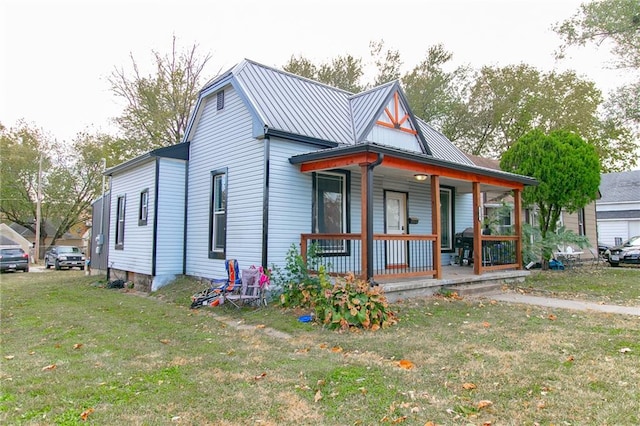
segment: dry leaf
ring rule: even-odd
[[[485,321],[485,322],[482,323],[483,327],[488,328],[491,326],[490,323]]]
[[[89,415],[93,413],[95,411],[94,408],[89,408],[82,412],[80,416],[83,421],[86,421]]]
[[[557,316],[553,314],[549,314],[548,319],[552,321],[555,321],[557,318]]]
[[[164,344],[169,344],[170,342],[170,340],[168,339],[161,339],[160,342]]]
[[[430,421],[429,421],[425,423],[424,426],[436,426],[434,422]]]
[[[259,375],[254,377],[254,381],[255,379],[256,381],[261,379],[265,377],[266,377],[267,373],[265,372],[264,372]]]
[[[76,343],[75,345],[74,343],[73,349],[79,349],[84,345],[81,343]]]
[[[56,369],[58,367],[54,364],[49,365],[42,368],[42,371],[47,371]]]
[[[566,362],[573,362],[574,360],[574,356],[569,356],[566,360]]]
[[[625,353],[631,352],[631,349],[627,347],[623,347],[625,348],[621,348],[619,351],[624,354]]]
[[[367,390],[366,388],[362,387],[361,386],[358,390],[364,395],[366,395],[368,391]]]
[[[483,422],[482,426],[491,426],[492,424],[492,422],[490,421],[486,421],[484,422]]]
[[[546,408],[546,404],[545,401],[540,401],[539,403],[538,401],[537,407],[538,409],[542,409]]]
[[[478,402],[477,407],[479,410],[482,409],[486,408],[494,404],[493,403],[493,402],[489,400],[480,400],[482,401]]]
[[[331,351],[335,353],[338,353],[343,351],[343,349],[339,346],[335,346],[331,348]]]
[[[318,390],[315,395],[314,398],[314,402],[316,402],[316,403],[321,400],[323,396],[321,391],[319,390]]]
[[[407,416],[401,416],[401,417],[395,419],[390,423],[392,424],[396,424],[401,423],[407,420]]]
[[[469,382],[462,384],[463,389],[468,390],[472,390],[477,388],[477,386],[473,383],[467,383]]]
[[[398,361],[398,366],[401,368],[409,370],[414,368],[414,363],[408,360],[403,360],[405,359]]]
[[[5,359],[10,360],[14,359],[16,357],[12,355],[8,355],[4,357]]]
[[[319,347],[321,349],[325,349],[329,346],[328,345],[323,343],[324,344],[320,344]]]
[[[264,324],[260,324],[256,325],[257,330],[258,329],[262,329],[266,328],[266,325]]]

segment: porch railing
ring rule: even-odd
[[[519,266],[517,262],[518,257],[516,251],[518,236],[514,235],[483,235],[481,238],[482,254],[481,258],[480,273],[484,271],[489,271],[509,269],[513,269]]]
[[[374,278],[399,278],[417,276],[435,276],[440,265],[434,265],[434,246],[436,239],[436,235],[404,235],[374,234],[373,243],[373,272]],[[311,245],[315,243],[318,253],[317,259],[318,266],[323,265],[330,274],[344,274],[351,271],[357,275],[362,275],[362,243],[361,234],[301,234],[301,253],[305,261]]]

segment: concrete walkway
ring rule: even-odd
[[[537,296],[526,295],[517,293],[492,293],[483,295],[485,297],[489,297],[494,300],[513,303],[528,304],[547,307],[563,309],[587,311],[620,314],[640,316],[640,306],[627,306],[607,305],[590,302],[552,298]]]

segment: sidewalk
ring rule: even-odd
[[[526,295],[517,293],[496,293],[494,294],[485,294],[484,297],[489,297],[494,300],[512,303],[528,304],[554,308],[598,312],[620,314],[640,316],[640,306],[628,306],[606,305],[590,302],[552,298],[537,296]]]

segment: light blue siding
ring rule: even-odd
[[[211,197],[211,171],[226,169],[228,174],[226,254],[227,259],[236,258],[241,268],[259,265],[261,260],[262,228],[263,171],[264,146],[263,141],[253,138],[251,115],[240,98],[230,85],[225,88],[225,104],[223,110],[217,112],[215,95],[205,104],[202,117],[198,122],[190,147],[190,159],[188,169],[188,184],[186,273],[190,275],[213,278],[226,276],[223,259],[208,259],[210,201]]]
[[[372,129],[366,139],[367,141],[396,147],[404,150],[408,150],[421,153],[422,149],[418,140],[417,136],[405,132],[401,132],[395,129],[391,129],[376,125]]]
[[[186,163],[180,160],[160,159],[159,164],[158,201],[156,255],[156,275],[173,274],[181,274],[183,269],[184,214],[185,200],[185,177]]]
[[[111,191],[112,195],[111,210],[109,252],[109,267],[112,268],[150,275],[152,271],[152,254],[153,232],[154,202],[156,196],[155,189],[155,161],[150,160],[146,163],[123,173],[113,176],[111,183]],[[124,243],[122,250],[115,249],[115,231],[117,216],[117,199],[122,196],[126,196],[125,213]],[[138,225],[138,219],[140,203],[140,194],[148,188],[148,208],[147,225]]]

